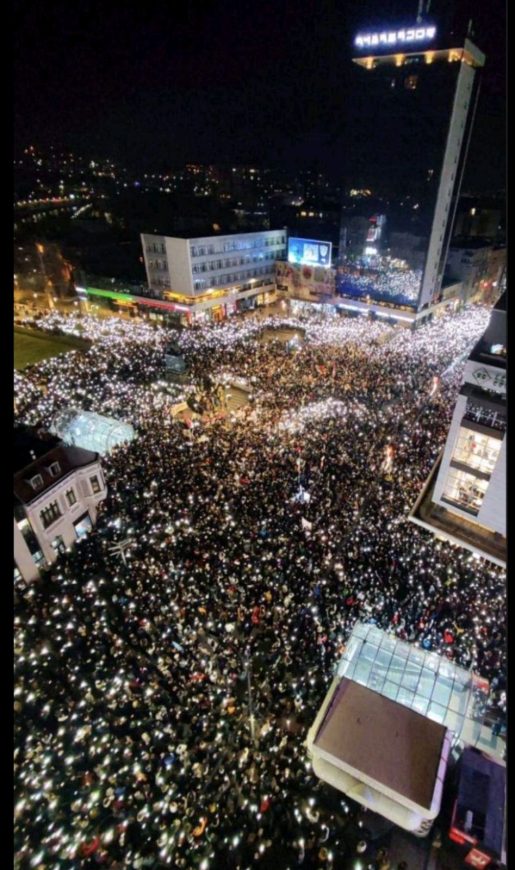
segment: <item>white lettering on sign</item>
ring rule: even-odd
[[[465,381],[478,385],[484,390],[499,393],[506,393],[506,373],[490,366],[478,366],[469,360],[465,370]]]
[[[425,42],[434,39],[436,32],[436,26],[420,27],[407,29],[403,28],[395,31],[385,31],[377,33],[369,33],[359,34],[355,39],[355,46],[358,48],[365,48],[383,46],[396,46],[411,43]]]

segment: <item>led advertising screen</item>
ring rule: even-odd
[[[288,242],[288,262],[293,264],[302,265],[326,267],[331,267],[332,242],[309,240],[298,238],[290,238]]]

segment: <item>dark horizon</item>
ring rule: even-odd
[[[69,5],[59,0],[44,5],[18,0],[15,39],[15,151],[32,144],[44,149],[52,144],[90,156],[109,157],[143,172],[176,167],[188,163],[276,166],[300,169],[315,166],[343,184],[351,183],[354,160],[352,130],[355,99],[353,91],[352,38],[360,28],[415,19],[417,2],[386,1],[378,17],[376,0],[365,0],[356,8],[338,8],[330,2],[316,4],[302,0],[293,8],[281,0],[228,9],[218,2],[173,10],[158,0],[151,10],[128,9],[115,0],[106,5],[94,0],[76,0],[71,16]],[[456,0],[453,7],[462,22],[476,4],[475,40],[487,57],[464,187],[473,182],[474,190],[501,190],[505,183],[505,9],[500,0],[493,0],[486,11],[477,0]]]

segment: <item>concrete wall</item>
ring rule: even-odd
[[[189,243],[187,239],[165,237],[166,254],[170,284],[170,289],[174,292],[190,296],[194,295],[191,258],[190,259]]]

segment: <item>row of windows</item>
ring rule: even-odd
[[[489,436],[462,426],[459,431],[452,457],[451,463],[459,463],[466,466],[468,470],[460,469],[451,464],[442,498],[446,501],[456,505],[476,516],[480,510],[490,481],[490,477],[497,461],[502,443],[501,439]],[[487,477],[478,477],[479,473]]]
[[[62,514],[57,501],[55,500],[48,504],[44,509],[40,511],[40,517],[43,527],[46,529],[62,516]]]
[[[165,254],[166,252],[165,243],[154,243],[147,245],[146,250],[147,254]]]
[[[268,252],[259,254],[249,255],[242,257],[223,260],[218,260],[192,266],[192,272],[196,274],[219,270],[223,268],[228,268],[240,265],[244,265],[265,260],[273,261],[286,252],[283,251],[279,252]]]
[[[226,242],[221,245],[213,245],[201,246],[191,245],[190,252],[192,257],[197,257],[225,253],[235,251],[248,250],[265,247],[272,247],[285,244],[286,240],[285,235],[275,237],[271,237],[266,239],[240,240],[233,240]]]
[[[222,287],[252,278],[272,273],[271,272],[270,268],[264,267],[263,268],[250,270],[244,272],[240,272],[236,274],[230,274],[221,276],[217,276],[208,281],[204,279],[198,279],[194,281],[194,290],[200,290],[207,289],[211,287]]]
[[[473,470],[490,475],[493,471],[499,455],[501,444],[501,440],[462,426],[459,431],[452,458],[453,461],[462,463]]]
[[[62,512],[56,499],[40,511],[40,518],[44,529],[49,528],[56,520],[62,516]],[[71,488],[66,491],[65,496],[66,502],[70,508],[77,502],[77,498],[74,489]],[[94,475],[89,478],[92,493],[97,494],[101,489],[101,484],[97,475]]]
[[[476,516],[479,512],[487,489],[490,481],[479,478],[474,475],[458,469],[450,468],[446,483],[446,487],[443,495],[443,499],[456,505]]]
[[[159,271],[159,270],[163,271],[168,269],[167,260],[148,260],[148,267],[150,271],[155,270]]]

